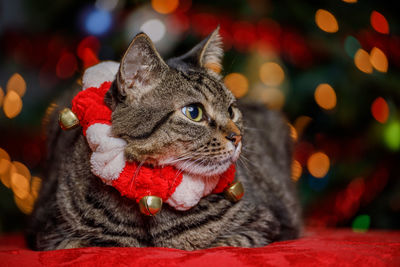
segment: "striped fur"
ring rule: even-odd
[[[113,134],[127,141],[125,153],[126,159],[155,165],[176,164],[186,171],[206,176],[213,171],[223,172],[228,158],[229,165],[233,156],[232,145],[225,135],[234,127],[244,133],[243,151],[237,164],[237,177],[244,185],[246,192],[244,198],[237,203],[230,202],[221,194],[213,194],[202,199],[198,205],[187,211],[178,211],[165,204],[158,216],[148,217],[141,214],[136,203],[123,197],[112,187],[106,185],[91,173],[89,160],[91,151],[79,128],[65,133],[59,129],[56,122],[57,110],[53,113],[49,126],[49,165],[48,172],[35,207],[27,237],[32,248],[42,250],[96,246],[129,246],[140,247],[157,246],[190,250],[220,246],[232,246],[255,247],[266,245],[273,241],[296,238],[301,227],[299,206],[290,177],[291,147],[287,126],[281,115],[256,105],[238,104],[230,92],[224,86],[220,77],[209,73],[201,64],[205,60],[220,60],[220,55],[213,55],[213,51],[219,52],[219,33],[215,32],[188,54],[163,63],[147,38],[136,37],[134,42],[139,42],[139,46],[132,44],[122,61],[119,75],[107,95],[105,100],[112,109]],[[192,103],[200,103],[207,114],[207,119],[198,123],[189,120],[182,115],[181,108]],[[144,64],[162,64],[162,66],[150,66],[151,73],[138,68],[129,69],[133,59],[128,57],[151,57],[139,59]],[[58,101],[58,107],[67,107],[74,93]],[[134,75],[141,83],[129,83],[129,75]],[[227,111],[231,106],[234,111],[234,116]]]

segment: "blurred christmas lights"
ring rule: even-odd
[[[367,232],[370,226],[370,216],[368,215],[359,215],[354,219],[352,224],[352,228],[354,232],[362,233]]]
[[[389,116],[389,107],[387,103],[384,98],[380,97],[377,97],[373,102],[371,106],[371,113],[374,118],[379,122],[381,123],[385,123],[387,120]]]
[[[174,12],[177,8],[179,4],[179,0],[152,0],[151,3],[152,6],[154,10],[161,14],[168,14]]]
[[[166,28],[163,22],[158,19],[151,19],[145,22],[144,22],[140,28],[140,30],[147,34],[154,43],[156,43],[158,42],[165,36],[166,32]]]
[[[342,0],[343,2],[350,3],[357,3],[357,0]]]
[[[29,170],[23,163],[16,161],[11,162],[11,160],[7,152],[0,148],[0,178],[2,182],[6,187],[11,188],[14,194],[14,200],[17,206],[23,213],[28,214],[32,212],[34,203],[38,195],[41,185],[41,178],[37,177],[31,177],[31,174]]]
[[[388,148],[394,151],[398,151],[400,148],[400,122],[396,120],[387,123],[383,133],[384,135],[384,142]]]
[[[106,10],[102,9],[93,8],[93,9],[89,11],[85,19],[85,28],[88,33],[94,35],[103,35],[108,32],[111,28],[112,24],[112,17],[110,12]]]
[[[77,70],[78,66],[77,61],[75,55],[69,52],[64,52],[60,57],[57,63],[56,68],[56,74],[58,78],[65,79],[70,78]]]
[[[307,161],[307,167],[310,174],[317,178],[322,178],[328,173],[330,166],[330,162],[329,158],[325,153],[321,152],[317,152],[313,154],[312,154]]]
[[[284,72],[281,66],[278,64],[274,62],[269,62],[262,64],[259,71],[259,75],[262,82],[268,86],[276,86],[280,85],[283,81],[285,76]]]
[[[370,20],[371,26],[378,32],[384,34],[388,34],[389,32],[389,25],[385,17],[380,13],[376,11],[374,11],[371,13]]]
[[[231,73],[227,75],[226,75],[224,79],[224,82],[228,89],[230,89],[236,98],[240,98],[244,96],[248,92],[249,84],[248,80],[243,74],[237,73]]]
[[[97,54],[99,53],[100,47],[100,41],[94,36],[88,36],[86,37],[80,41],[77,47],[77,54],[79,58],[83,61],[83,68],[85,69],[98,63],[99,61]]]
[[[265,88],[261,93],[259,97],[260,100],[270,109],[280,110],[283,106],[285,101],[285,96],[282,91],[276,88]]]
[[[370,74],[373,72],[373,69],[370,61],[370,57],[368,53],[363,49],[359,49],[356,53],[354,57],[354,62],[357,68],[361,71],[365,73]]]
[[[298,134],[296,128],[290,123],[288,123],[288,124],[290,131],[290,136],[295,143],[298,139]]]
[[[351,36],[347,36],[344,43],[344,48],[346,52],[346,53],[349,57],[354,58],[354,56],[356,53],[361,47],[360,43],[355,37]]]
[[[0,87],[0,106],[1,108],[3,103],[4,97],[4,92],[1,86]]]
[[[335,91],[334,90],[329,84],[324,83],[319,85],[318,85],[315,91],[314,96],[316,103],[322,108],[328,110],[335,108],[337,100]]]
[[[373,67],[377,70],[381,72],[387,72],[388,68],[388,61],[386,56],[383,52],[383,51],[376,47],[375,47],[371,50],[370,55],[370,61]]]
[[[19,95],[14,91],[8,91],[4,99],[3,110],[6,117],[10,118],[10,119],[15,117],[21,112],[22,108],[22,101]]]
[[[334,15],[328,11],[323,9],[318,9],[315,15],[315,21],[318,27],[322,30],[329,33],[334,33],[338,31],[339,27],[336,19]]]
[[[296,160],[293,160],[291,168],[292,170],[291,176],[292,180],[296,181],[301,177],[302,173],[302,167],[300,163]]]
[[[24,79],[20,74],[16,73],[12,75],[8,81],[7,84],[6,88],[7,92],[11,91],[15,91],[20,97],[23,97],[26,91],[26,83]]]

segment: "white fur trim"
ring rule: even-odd
[[[112,61],[104,61],[89,68],[85,70],[85,71],[82,78],[82,90],[85,90],[86,88],[93,87],[100,87],[101,84],[107,81],[112,81],[114,80],[119,68],[119,63]]]
[[[166,202],[177,210],[185,211],[193,207],[199,202],[201,198],[211,193],[216,186],[218,182],[218,176],[214,177],[208,177],[192,176],[187,174],[183,174],[182,182],[178,185],[175,191],[171,196]]]
[[[111,126],[104,124],[97,123],[88,127],[86,133],[86,137],[90,147],[93,152],[90,159],[92,172],[96,175],[100,177],[104,180],[112,180],[117,179],[125,166],[125,162],[124,151],[126,143],[123,139],[113,137],[111,133]]]

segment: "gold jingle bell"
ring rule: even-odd
[[[65,108],[59,112],[59,124],[62,129],[65,130],[73,129],[79,125],[79,120],[75,114],[69,108]]]
[[[156,196],[146,196],[142,198],[141,198],[139,202],[139,206],[141,213],[142,213],[148,216],[152,216],[156,215],[160,210],[161,212],[163,202],[161,198]]]
[[[228,187],[225,191],[225,196],[230,200],[234,202],[236,202],[240,200],[243,197],[244,193],[244,189],[242,184],[240,181],[236,181]]]

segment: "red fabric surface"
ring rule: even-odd
[[[194,251],[191,252],[165,248],[100,248],[96,247],[42,252],[32,251],[26,248],[21,235],[5,236],[0,238],[0,266],[131,266],[227,266],[231,267],[238,266],[371,266],[400,266],[400,231],[370,231],[366,233],[354,233],[348,229],[309,229],[301,239],[289,241],[276,242],[268,246],[260,248],[239,248],[225,247]]]

